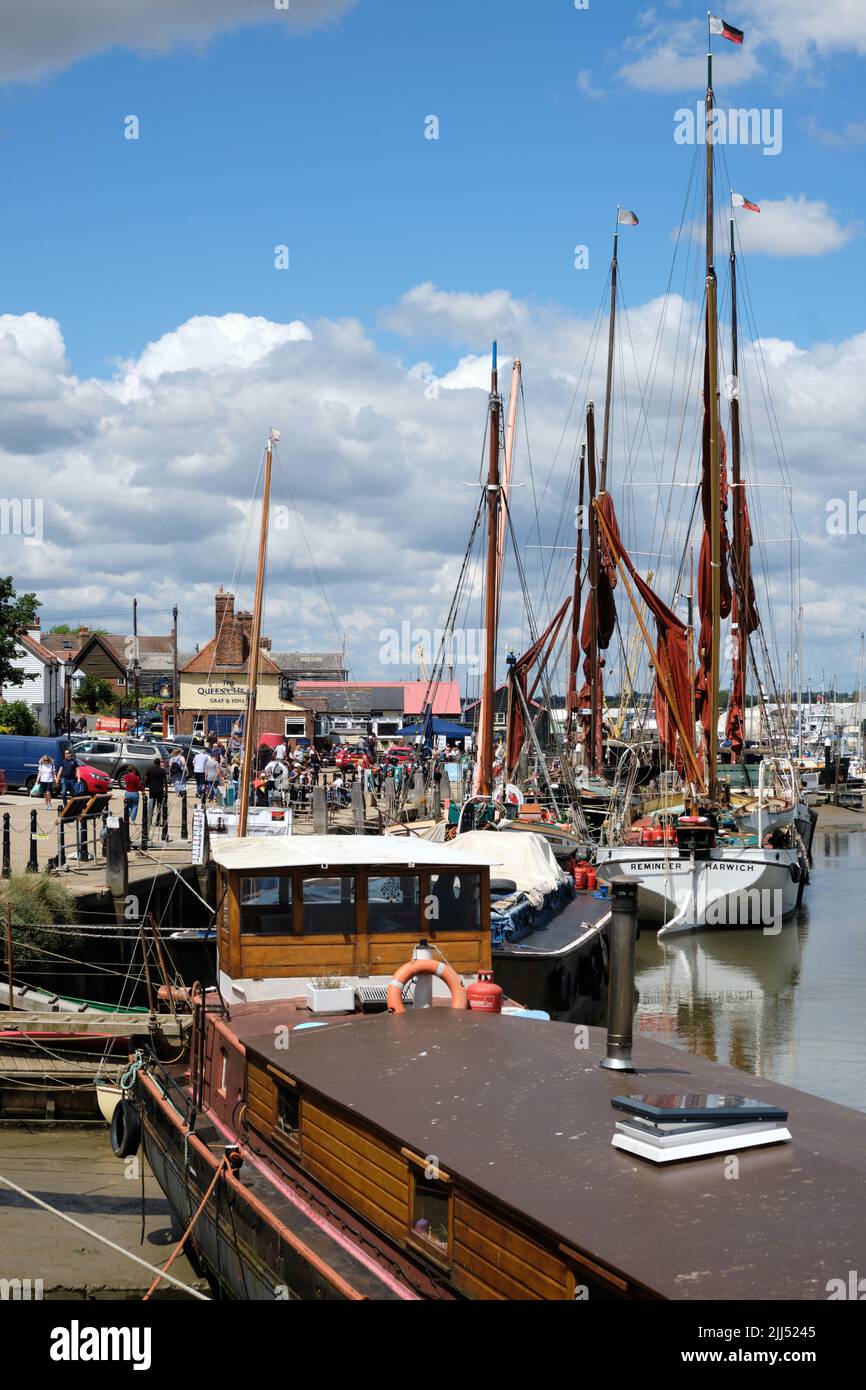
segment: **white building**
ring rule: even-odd
[[[41,629],[36,625],[18,638],[21,653],[13,665],[28,677],[20,686],[4,685],[0,693],[4,701],[22,701],[30,706],[38,722],[49,734],[53,734],[55,716],[64,710],[64,663],[52,652],[41,644]],[[2,706],[0,706],[0,723],[2,723]]]

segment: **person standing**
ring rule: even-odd
[[[159,757],[156,757],[146,773],[144,780],[145,788],[149,796],[155,825],[158,810],[163,807],[166,797],[167,782],[165,770]],[[167,816],[167,805],[164,812]]]
[[[124,800],[125,806],[128,810],[130,823],[135,823],[137,817],[142,784],[139,774],[132,765],[128,765],[121,778],[124,789]]]
[[[196,752],[193,761],[193,771],[196,783],[197,795],[204,798],[205,786],[205,771],[209,757],[208,751],[204,748],[199,748]]]
[[[38,760],[36,780],[46,805],[50,810],[52,803],[52,791],[55,781],[55,765],[53,759],[46,753]]]
[[[169,770],[173,787],[179,796],[185,789],[186,761],[183,752],[179,749],[175,748],[172,753],[169,765]]]
[[[220,767],[219,762],[212,752],[207,757],[204,772],[204,781],[205,785],[204,800],[209,801],[219,800]]]
[[[71,796],[72,798],[74,786],[78,778],[79,765],[71,749],[67,747],[64,751],[64,755],[57,776],[64,806]]]

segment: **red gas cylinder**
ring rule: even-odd
[[[641,845],[652,845],[654,842],[654,833],[651,827],[647,826],[642,829],[641,834]]]
[[[466,990],[470,1010],[500,1013],[502,1009],[503,991],[501,987],[495,983],[491,972],[481,972],[473,983]]]
[[[652,843],[658,845],[664,843],[665,833],[662,827],[658,826],[653,828],[652,833]]]
[[[587,869],[587,881],[586,886],[589,891],[594,891],[597,886],[597,874],[594,868]]]
[[[587,886],[587,871],[585,867],[575,868],[573,877],[575,889],[579,891],[585,890]]]

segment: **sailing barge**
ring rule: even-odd
[[[866,1197],[865,1116],[755,1077],[749,1092],[790,1112],[793,1143],[741,1155],[738,1182],[722,1182],[716,1158],[697,1158],[664,1172],[611,1148],[614,1095],[671,1089],[699,1093],[737,1093],[742,1074],[644,1039],[634,1077],[603,1071],[604,1033],[590,1029],[582,1050],[568,1025],[446,1008],[312,1021],[304,1008],[288,1002],[221,1007],[198,1002],[192,1065],[186,1077],[150,1061],[138,1069],[134,1101],[148,1160],[187,1238],[186,1248],[220,1296],[244,1299],[455,1299],[564,1300],[610,1298],[826,1299],[832,1277],[864,1266],[863,1224],[851,1219]]]

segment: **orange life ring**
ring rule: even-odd
[[[465,989],[456,971],[448,964],[430,959],[409,960],[395,972],[389,983],[386,999],[388,1010],[394,1013],[402,1013],[406,1011],[402,999],[403,986],[411,979],[420,974],[431,974],[442,979],[451,991],[451,1007],[455,1009],[468,1009],[468,998]]]

